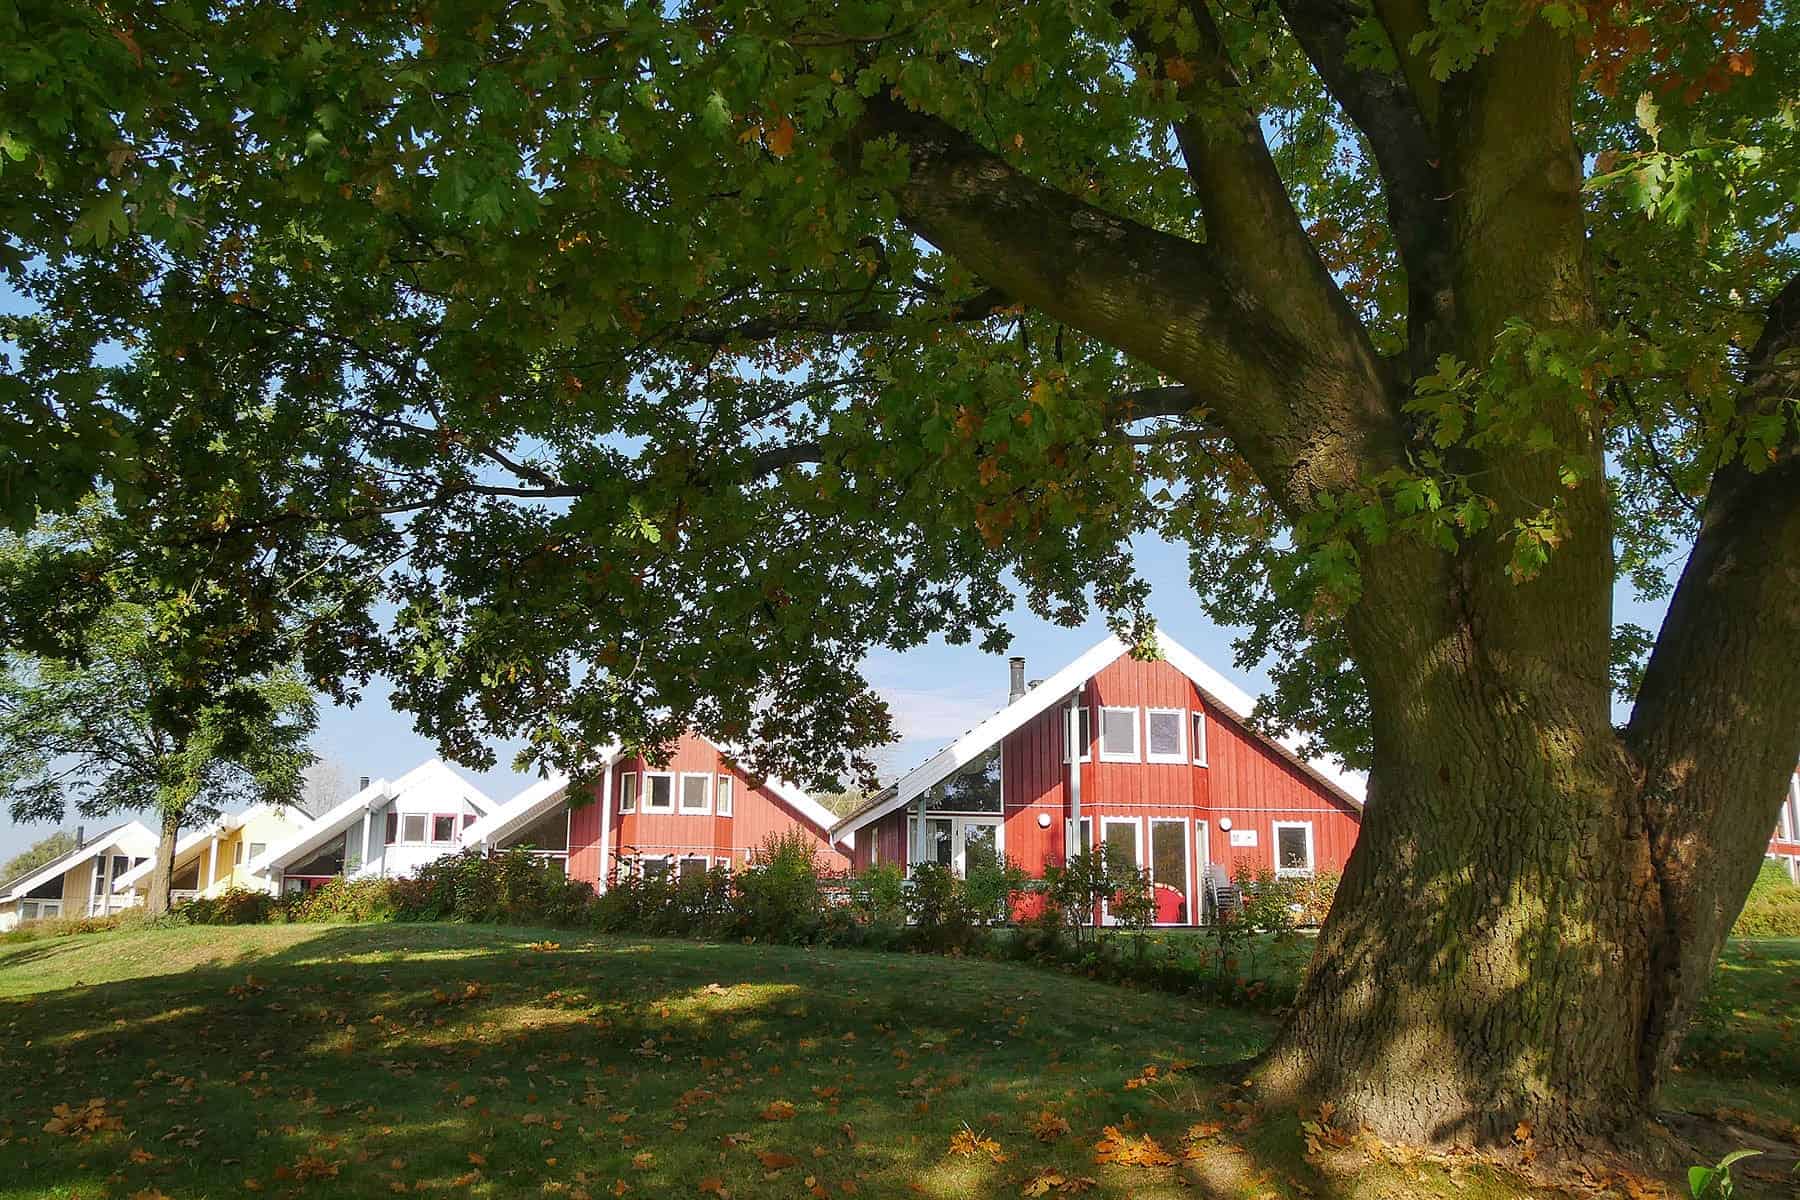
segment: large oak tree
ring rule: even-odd
[[[400,610],[390,635],[338,650],[388,672],[424,730],[476,761],[485,735],[526,735],[528,759],[579,770],[609,737],[655,745],[686,725],[759,745],[758,762],[820,782],[862,762],[890,725],[856,671],[863,652],[943,634],[999,647],[1015,587],[1037,613],[1072,621],[1092,603],[1141,635],[1147,615],[1128,540],[1145,529],[1191,545],[1200,603],[1249,629],[1243,655],[1276,663],[1267,715],[1371,770],[1368,817],[1304,992],[1260,1076],[1272,1096],[1325,1098],[1390,1138],[1499,1144],[1527,1120],[1543,1145],[1633,1138],[1750,881],[1800,741],[1800,257],[1793,240],[1799,38],[1784,7],[1514,0],[773,3],[417,3],[155,4],[20,4],[0,32],[0,265],[27,302],[0,397],[7,504],[17,521],[104,480],[120,501],[200,515],[159,535],[187,548],[329,534],[359,571],[381,563]],[[1669,601],[1659,632],[1614,625],[1618,580]],[[210,432],[250,409],[275,436],[240,454]]]

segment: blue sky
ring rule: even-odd
[[[988,655],[973,647],[937,643],[904,653],[879,651],[865,660],[865,675],[890,702],[902,740],[887,751],[882,772],[889,778],[919,762],[1005,702],[1007,689],[1006,657]],[[353,787],[358,776],[393,778],[436,752],[434,745],[413,732],[410,716],[389,707],[385,689],[376,682],[356,708],[324,707],[314,747],[320,757],[337,765],[346,784]],[[1163,630],[1255,695],[1267,685],[1262,670],[1244,671],[1233,664],[1231,641],[1238,631],[1213,624],[1200,611],[1188,580],[1186,551],[1148,536],[1136,542],[1138,568],[1151,585],[1154,609]],[[1016,638],[1010,652],[1026,657],[1028,678],[1046,677],[1106,635],[1106,627],[1096,616],[1077,629],[1061,629],[1020,610],[1011,625]],[[18,826],[0,811],[0,862],[57,827],[53,825]],[[508,799],[530,780],[505,768],[510,750],[499,745],[501,769],[472,777],[495,799]],[[1661,606],[1636,603],[1620,588],[1616,617],[1656,629],[1662,617]]]

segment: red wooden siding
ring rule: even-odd
[[[767,786],[753,787],[748,776],[730,763],[710,742],[689,733],[680,740],[666,766],[656,766],[640,759],[623,760],[612,767],[612,805],[609,857],[705,857],[710,863],[742,868],[767,838],[795,828],[815,840],[820,857],[833,869],[841,870],[850,863],[847,855],[828,845],[824,832]],[[594,803],[573,810],[569,872],[572,877],[595,883],[611,864],[600,862],[600,788],[595,789]],[[622,777],[643,772],[672,774],[676,812],[644,812],[645,787],[640,783],[636,813],[618,812]],[[682,773],[707,774],[712,780],[709,810],[705,815],[679,812]],[[734,780],[733,815],[717,815],[717,777],[728,776]]]
[[[1241,858],[1256,869],[1275,866],[1275,823],[1290,821],[1311,824],[1315,870],[1342,871],[1360,828],[1360,812],[1257,735],[1204,700],[1190,680],[1168,662],[1141,662],[1124,655],[1098,672],[1082,689],[1082,701],[1091,710],[1089,760],[1081,764],[1081,813],[1098,840],[1106,818],[1135,820],[1141,862],[1149,864],[1152,819],[1182,820],[1188,855],[1189,921],[1197,914],[1199,873],[1208,861],[1230,869]],[[1002,742],[1003,852],[1033,875],[1066,856],[1065,823],[1069,815],[1068,765],[1064,760],[1067,712],[1059,703],[1007,736]],[[881,862],[907,862],[907,812],[900,810],[859,831],[855,860],[857,867],[868,866],[873,842]],[[1098,744],[1101,708],[1129,708],[1137,711],[1139,761],[1102,762]],[[1187,762],[1147,762],[1147,709],[1182,709]],[[1206,764],[1194,764],[1191,713],[1198,710],[1206,715]],[[1228,817],[1235,832],[1255,831],[1255,847],[1230,846],[1230,834],[1218,827]],[[1194,821],[1207,821],[1207,845],[1198,845]],[[1040,814],[1049,816],[1048,828],[1039,825]]]

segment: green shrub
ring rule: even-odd
[[[976,938],[978,914],[972,905],[964,882],[950,869],[935,863],[924,863],[915,868],[907,894],[906,909],[911,925],[911,940],[920,948],[937,952],[966,950]]]
[[[344,880],[332,879],[312,892],[285,897],[282,908],[286,920],[299,923],[368,923],[394,920],[398,915],[398,906],[394,892],[394,881],[383,879]]]
[[[1315,928],[1322,925],[1328,915],[1342,879],[1337,872],[1319,871],[1308,877],[1296,878],[1289,885],[1289,892],[1294,902],[1301,906],[1297,918],[1297,924],[1303,927]]]
[[[1734,936],[1755,938],[1762,937],[1800,937],[1800,886],[1794,885],[1783,863],[1765,858],[1732,931]]]
[[[197,925],[240,925],[269,923],[281,908],[275,897],[263,891],[233,887],[213,897],[196,897],[180,907],[177,911],[185,923]]]
[[[977,918],[985,923],[1002,922],[1010,919],[1015,897],[1024,891],[1029,880],[1027,873],[1012,860],[997,854],[983,854],[971,851],[968,857],[963,883],[969,906]]]
[[[765,941],[808,944],[818,939],[824,907],[820,868],[812,839],[797,829],[770,835],[753,854],[750,865],[734,879],[738,900],[734,933],[740,936]]]
[[[883,929],[897,929],[906,923],[906,882],[904,872],[897,864],[872,865],[851,883],[851,903],[858,916],[867,923]]]

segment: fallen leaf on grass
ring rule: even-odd
[[[949,1143],[949,1154],[961,1156],[972,1156],[984,1154],[997,1163],[1006,1161],[1006,1156],[997,1141],[975,1131],[965,1125],[951,1136]]]
[[[1125,1134],[1116,1126],[1105,1126],[1102,1139],[1094,1147],[1094,1160],[1098,1163],[1111,1163],[1144,1167],[1173,1165],[1176,1160],[1148,1134],[1132,1137]]]
[[[1057,1140],[1070,1132],[1070,1126],[1067,1120],[1051,1110],[1046,1109],[1039,1112],[1032,1122],[1031,1131],[1034,1137],[1041,1142],[1049,1143]]]
[[[800,1160],[794,1155],[778,1151],[765,1151],[759,1153],[758,1157],[764,1168],[769,1171],[777,1171],[798,1165]]]
[[[107,1111],[107,1101],[96,1096],[75,1107],[60,1103],[53,1107],[53,1116],[41,1127],[47,1133],[85,1139],[98,1132],[123,1130],[122,1117]]]
[[[794,1118],[797,1110],[794,1104],[785,1100],[776,1100],[767,1105],[760,1113],[761,1118],[766,1121],[786,1121]]]

